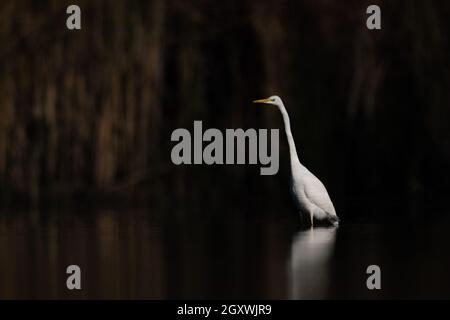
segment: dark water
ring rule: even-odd
[[[284,299],[323,298],[450,298],[450,262],[448,246],[450,238],[447,224],[424,224],[419,226],[363,224],[343,224],[337,229],[300,230],[296,217],[232,215],[220,218],[165,218],[143,209],[123,210],[94,210],[74,214],[62,211],[43,214],[39,212],[18,212],[2,214],[0,218],[0,298],[140,298],[144,299],[167,298],[264,298]],[[82,290],[77,292],[66,290],[66,266],[76,264],[82,268]],[[366,268],[373,263],[381,267],[381,290],[370,291],[366,287]]]

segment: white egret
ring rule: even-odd
[[[336,214],[335,209],[326,189],[322,182],[303,165],[299,161],[294,140],[291,132],[289,116],[280,97],[276,96],[272,96],[266,99],[256,100],[252,102],[256,103],[271,104],[277,106],[281,113],[283,118],[290,153],[291,175],[291,187],[294,200],[299,208],[301,214],[306,214],[310,220],[312,228],[315,220],[320,223],[325,223],[337,226],[339,220]]]

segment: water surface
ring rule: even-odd
[[[450,262],[448,245],[450,239],[447,225],[442,223],[417,226],[390,226],[375,224],[343,224],[337,229],[322,228],[301,230],[295,217],[260,216],[240,214],[220,218],[190,217],[166,218],[144,209],[98,209],[78,213],[58,211],[44,213],[32,211],[5,213],[0,216],[0,298],[131,298],[148,299],[181,298],[239,298],[289,299],[355,298],[450,298]],[[76,264],[82,268],[82,291],[69,291],[65,288],[66,266]],[[380,265],[382,273],[382,290],[371,291],[366,288],[366,267],[372,264]]]

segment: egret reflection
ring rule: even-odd
[[[329,260],[334,246],[337,227],[332,227],[328,228],[319,228],[299,231],[294,237],[292,242],[289,269],[289,277],[290,299],[322,299],[327,298],[327,294],[329,279]]]

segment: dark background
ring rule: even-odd
[[[164,190],[160,197],[179,197],[196,202],[189,193],[211,188],[211,180],[222,197],[228,197],[231,189],[243,198],[288,191],[289,157],[280,114],[275,108],[263,108],[250,104],[251,100],[276,94],[282,97],[290,115],[295,139],[301,161],[325,183],[338,211],[343,218],[393,216],[413,219],[440,213],[450,189],[450,161],[448,18],[450,5],[443,1],[376,1],[382,8],[382,30],[370,31],[365,27],[367,1],[239,1],[79,1],[82,13],[82,31],[68,31],[65,26],[67,1],[2,1],[0,14],[0,187],[3,204],[11,204],[16,195],[37,202],[45,197],[100,201],[100,197],[144,198],[144,205],[154,189]],[[179,126],[192,130],[194,120],[202,120],[205,128],[281,128],[281,170],[276,177],[259,177],[257,166],[177,167],[170,162],[170,133]]]
[[[446,205],[450,189],[449,27],[450,3],[446,1],[337,1],[315,0],[293,1],[162,1],[77,1],[82,13],[82,30],[66,30],[66,8],[73,1],[0,1],[0,298],[287,298],[291,281],[286,281],[290,252],[317,259],[312,232],[296,242],[294,235],[301,226],[289,193],[289,155],[281,115],[275,107],[255,105],[250,101],[276,94],[282,97],[289,114],[300,161],[324,182],[343,224],[323,252],[333,258],[331,265],[319,256],[318,265],[324,264],[324,273],[335,277],[320,280],[315,292],[321,297],[448,297],[448,233],[444,223],[450,215]],[[280,172],[273,176],[260,176],[259,165],[174,166],[170,159],[172,131],[183,126],[192,132],[194,120],[203,120],[203,128],[280,128]],[[385,279],[382,293],[369,292],[365,286],[367,264],[381,264]],[[82,293],[66,291],[66,265],[79,264],[85,275]],[[382,30],[366,29],[366,7],[377,3],[382,9]],[[408,227],[391,226],[392,222],[407,222]]]

